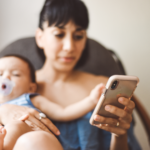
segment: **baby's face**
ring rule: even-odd
[[[10,100],[18,97],[25,93],[34,92],[32,91],[31,90],[31,84],[33,84],[31,80],[29,67],[27,63],[19,58],[12,56],[8,56],[10,57],[6,57],[0,58],[0,76],[5,79],[7,79],[6,78],[15,83],[15,87],[14,85],[12,92],[7,96],[1,96],[0,94],[0,101],[2,102]]]

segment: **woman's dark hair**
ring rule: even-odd
[[[71,20],[77,25],[84,29],[87,29],[88,27],[89,22],[88,11],[84,3],[80,0],[46,0],[40,14],[39,27],[40,28],[43,30],[43,23],[47,21],[48,22],[48,26],[54,25],[55,26],[59,26],[59,25],[63,26],[65,25]]]
[[[35,70],[33,66],[30,61],[26,58],[22,56],[15,54],[8,54],[10,55],[6,55],[0,58],[0,59],[6,57],[16,57],[22,60],[26,63],[27,63],[29,68],[31,80],[33,83],[36,83]]]

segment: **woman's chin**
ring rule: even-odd
[[[75,63],[60,63],[55,65],[55,69],[58,71],[64,72],[68,72],[72,71],[75,65]]]

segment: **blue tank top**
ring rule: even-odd
[[[62,133],[57,137],[60,142],[65,150],[108,150],[110,149],[111,133],[104,130],[98,128],[89,124],[89,120],[92,114],[92,112],[89,112],[89,113],[82,117],[76,120],[68,122],[54,122],[54,123],[60,131]],[[131,126],[127,133],[128,133],[128,140],[129,150],[141,150],[140,146],[137,141],[134,135],[133,130],[133,125],[131,122]]]

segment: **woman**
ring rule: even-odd
[[[81,72],[75,71],[74,68],[81,56],[83,52],[87,38],[86,31],[89,22],[88,17],[88,13],[86,8],[84,4],[79,0],[46,0],[46,1],[40,15],[40,19],[39,26],[36,33],[36,40],[37,44],[44,52],[46,58],[45,63],[42,69],[38,70],[36,74],[38,85],[38,93],[52,100],[56,103],[64,107],[74,103],[81,100],[89,95],[91,91],[95,86],[101,82],[106,83],[107,79],[104,76],[102,81],[101,78],[103,77],[96,76],[89,74]],[[79,150],[77,149],[87,150],[91,149],[93,150],[106,149],[117,150],[140,149],[133,136],[132,132],[132,128],[130,128],[130,124],[132,120],[132,112],[135,106],[133,102],[125,98],[121,97],[117,100],[127,108],[123,110],[114,106],[108,105],[104,108],[108,111],[118,116],[120,120],[99,116],[95,116],[95,120],[104,123],[104,125],[97,125],[98,128],[91,126],[88,122],[92,112],[90,112],[86,115],[78,119],[68,123],[62,122],[56,122],[54,123],[60,131],[62,133],[57,137],[65,150]],[[41,128],[46,130],[46,127],[37,120],[39,117],[37,112],[30,109],[14,106],[5,106],[0,109],[0,120],[4,125],[11,118],[15,116],[15,112],[19,117],[23,114],[29,113],[29,118],[26,122],[30,125],[34,126],[36,125]],[[53,124],[47,119],[40,119],[50,130],[56,134],[57,130]],[[7,112],[8,108],[16,111],[12,113],[8,111]],[[119,120],[119,125],[120,126],[116,126]],[[128,131],[128,141],[127,138],[127,129]],[[81,145],[80,143],[85,143]]]

